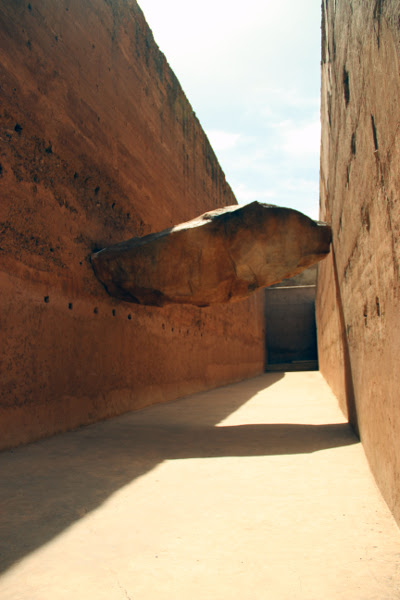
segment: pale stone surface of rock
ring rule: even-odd
[[[206,306],[243,298],[259,288],[274,284],[283,279],[295,275],[325,257],[330,248],[331,232],[329,225],[315,222],[296,210],[253,202],[244,206],[233,206],[208,212],[191,221],[163,231],[140,238],[134,238],[104,249],[92,255],[91,260],[96,275],[112,296],[135,303],[159,306],[172,303]]]

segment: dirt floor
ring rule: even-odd
[[[180,600],[209,598],[213,600],[400,600],[400,533],[373,480],[360,444],[348,427],[325,381],[318,372],[270,373],[248,381],[143,410],[0,454],[0,596],[2,600]]]

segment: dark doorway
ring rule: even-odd
[[[318,362],[315,314],[315,296],[316,286],[311,276],[286,281],[266,289],[265,294],[266,340],[266,351],[267,361],[266,370],[272,371],[281,370],[318,370]]]

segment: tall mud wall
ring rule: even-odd
[[[400,10],[398,1],[322,0],[322,131],[320,185],[321,218],[331,222],[333,230],[333,254],[319,266],[317,304],[317,317],[320,369],[338,397],[342,408],[359,432],[373,472],[385,498],[400,523],[400,358],[400,104]]]
[[[0,275],[1,363],[0,448],[4,448],[143,406],[254,375],[263,369],[264,355],[262,294],[232,306],[203,309],[188,307],[147,308],[111,300],[92,272],[89,257],[92,251],[133,236],[146,234],[192,218],[213,208],[236,203],[208,141],[177,80],[155,42],[135,0],[0,0]]]

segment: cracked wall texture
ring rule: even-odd
[[[203,309],[185,307],[149,308],[124,304],[110,298],[94,276],[88,257],[93,251],[134,236],[160,230],[218,207],[236,203],[210,145],[177,80],[156,44],[136,0],[12,0],[0,0],[0,260],[1,304],[0,308],[2,379],[0,403],[0,447],[8,447],[126,411],[257,374],[264,366],[262,295],[232,306]]]
[[[338,397],[342,408],[359,432],[374,475],[389,506],[400,522],[400,357],[400,201],[400,9],[398,1],[322,0],[322,51],[320,209],[321,218],[331,223],[333,231],[333,253],[318,267],[317,320],[320,369]]]

